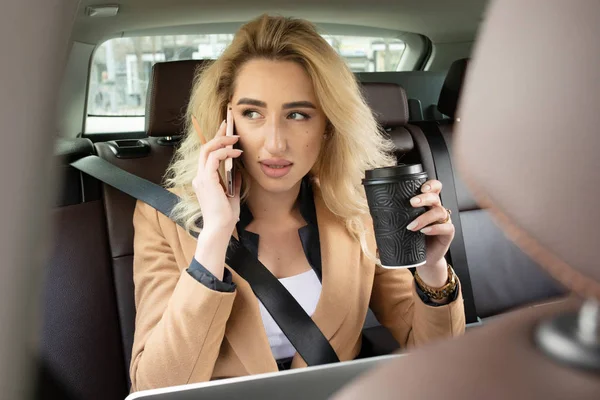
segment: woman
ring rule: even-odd
[[[407,269],[388,270],[376,265],[374,236],[361,181],[366,169],[395,164],[390,142],[381,134],[350,70],[308,21],[263,16],[243,26],[223,55],[200,75],[194,86],[188,110],[188,123],[195,117],[207,142],[204,146],[191,124],[170,169],[170,186],[182,198],[173,215],[192,231],[200,232],[197,239],[144,203],[138,203],[134,216],[135,236],[134,273],[137,315],[131,367],[132,391],[307,366],[244,281],[224,263],[229,238],[233,234],[281,281],[316,323],[341,360],[355,359],[361,347],[361,329],[369,306],[404,348],[463,333],[465,321],[461,294],[458,286],[448,298],[433,300],[424,293],[446,285],[453,273],[443,258],[455,233],[447,212],[440,204],[441,183],[434,180],[427,182],[411,204],[430,208],[408,227],[428,234],[427,263],[418,268],[419,285]],[[228,158],[235,159],[238,170],[235,197],[227,197],[220,182],[219,165]],[[225,136],[227,115],[236,128],[237,136]],[[202,230],[195,225],[201,215],[203,219]]]

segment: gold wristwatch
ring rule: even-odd
[[[423,292],[433,300],[441,300],[451,295],[456,289],[458,282],[456,275],[450,264],[448,264],[448,282],[443,286],[439,288],[433,288],[425,284],[416,271],[414,277],[417,284]]]

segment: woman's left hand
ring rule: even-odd
[[[418,268],[419,275],[427,285],[434,287],[440,287],[446,284],[448,278],[447,269],[447,264],[444,257],[447,252],[456,232],[454,226],[449,218],[449,212],[441,205],[440,194],[442,187],[441,181],[436,180],[429,180],[422,185],[421,190],[422,194],[417,195],[410,200],[413,207],[425,207],[429,209],[406,227],[412,231],[420,231],[427,236],[426,241],[426,264]],[[447,222],[443,223],[447,218]]]

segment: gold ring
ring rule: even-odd
[[[445,219],[441,220],[438,221],[438,224],[444,224],[449,222],[452,212],[450,209],[444,208],[446,210],[447,214]]]

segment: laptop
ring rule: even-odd
[[[200,400],[204,399],[217,400],[242,399],[246,400],[283,399],[287,400],[306,399],[316,400],[321,399],[327,399],[342,387],[361,374],[375,367],[405,355],[399,354],[381,356],[317,366],[249,376],[239,377],[171,387],[141,391],[130,394],[125,400]]]

